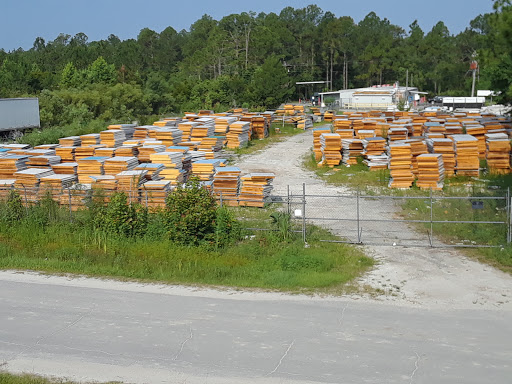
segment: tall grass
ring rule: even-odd
[[[143,238],[132,238],[110,235],[96,229],[92,224],[89,210],[75,213],[73,222],[69,222],[69,212],[60,209],[52,220],[40,220],[41,210],[36,211],[35,207],[29,209],[29,214],[15,223],[0,222],[0,269],[30,269],[49,272],[62,272],[173,283],[246,287],[293,291],[325,289],[337,289],[372,266],[373,261],[356,248],[346,245],[321,243],[320,239],[329,235],[318,228],[310,228],[309,248],[305,248],[300,238],[291,234],[286,240],[273,231],[244,232],[242,239],[233,245],[220,249],[208,244],[193,247],[178,245],[170,241],[161,224],[161,217],[157,214],[151,214],[148,232]],[[272,228],[270,214],[273,210],[243,209],[239,208],[232,211],[241,218],[243,228],[252,227]],[[4,208],[0,204],[0,218]]]
[[[45,378],[37,375],[29,374],[16,375],[4,372],[0,372],[0,383],[3,384],[75,384],[77,383],[65,380],[51,378]],[[113,384],[116,382],[111,382],[109,383]]]
[[[87,124],[75,123],[58,127],[51,127],[38,130],[33,130],[27,133],[17,140],[20,143],[28,144],[33,147],[38,145],[59,143],[58,142],[61,137],[76,136],[92,133],[97,133],[106,129],[108,123],[102,120],[93,120]]]

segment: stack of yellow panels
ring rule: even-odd
[[[456,158],[456,174],[459,176],[479,176],[479,158],[478,139],[468,134],[463,134],[461,135],[453,135],[449,138],[453,139]]]
[[[172,191],[171,181],[167,180],[155,180],[151,181],[148,181],[141,185],[140,189],[141,195],[141,203],[149,208],[157,209],[161,208],[165,208],[166,204],[166,198],[168,194]]]
[[[61,160],[60,156],[33,156],[29,158],[27,162],[27,166],[33,168],[41,168],[50,169],[51,165],[57,164],[61,162]]]
[[[118,130],[111,129],[113,130],[108,130],[100,132],[100,136],[101,144],[103,144],[108,147],[111,147],[116,148],[122,145],[123,142],[127,139],[125,134],[123,130],[117,129]]]
[[[222,204],[230,206],[238,206],[238,200],[239,186],[241,171],[238,167],[221,167],[216,169],[213,181],[213,192],[217,198],[222,200]]]
[[[83,184],[87,184],[91,183],[90,176],[96,176],[104,174],[104,169],[103,165],[105,161],[109,157],[100,157],[90,156],[77,160],[78,166],[77,172],[78,178],[79,183]]]
[[[444,183],[444,166],[442,156],[441,154],[422,154],[417,157],[418,165],[418,172],[416,184],[419,188],[423,189],[442,190]]]
[[[322,153],[322,159],[321,164],[330,166],[328,167],[333,167],[339,165],[341,161],[341,140],[340,135],[333,133],[325,133],[320,136],[321,151]]]
[[[75,146],[60,146],[55,149],[56,153],[55,151],[56,156],[60,156],[62,161],[72,162],[75,161],[75,152],[77,147]]]
[[[118,156],[120,157],[107,158],[104,163],[104,175],[116,175],[123,171],[128,171],[134,169],[139,163],[136,157],[128,157]]]
[[[99,145],[90,145],[78,147],[75,150],[75,161],[81,160],[82,159],[88,157],[94,156],[95,154],[96,149],[105,147],[105,145],[97,144]]]
[[[443,138],[445,139],[437,138],[432,139],[427,139],[427,145],[430,153],[437,153],[442,155],[444,167],[444,172],[446,177],[454,176],[455,172],[455,156],[453,140],[449,138]]]
[[[65,163],[61,163],[53,165],[52,166],[52,170],[53,170],[55,174],[73,175],[77,175],[77,173],[78,163],[74,162],[63,162]]]
[[[29,157],[25,155],[13,155],[9,154],[3,157],[0,157],[0,179],[14,179],[14,173],[22,170],[27,169],[27,162]]]
[[[474,137],[479,141],[477,142],[478,148],[478,155],[480,159],[485,159],[486,155],[486,140],[485,136],[486,132],[485,126],[478,124],[471,124],[465,123],[464,127],[466,131],[466,134],[470,135]]]
[[[275,176],[273,173],[251,173],[241,177],[241,184],[239,198],[239,205],[241,206],[264,207],[265,199],[270,195],[272,188],[271,184]]]
[[[230,125],[229,130],[226,136],[227,142],[227,148],[232,149],[241,148],[247,145],[249,139],[250,123],[248,122],[239,121],[234,123]]]
[[[511,145],[508,135],[504,133],[486,133],[487,151],[486,158],[487,160],[487,164],[491,173],[500,174],[509,174],[511,169],[510,160]]]
[[[202,181],[208,181],[213,180],[213,176],[216,168],[221,166],[221,162],[217,159],[206,159],[204,160],[199,160],[192,163],[192,174],[197,177]]]
[[[412,158],[411,145],[408,143],[391,143],[389,146],[389,151],[390,161],[389,166],[391,177],[389,184],[389,188],[410,188],[414,180],[414,176],[412,172]]]
[[[59,140],[59,144],[60,146],[69,147],[81,146],[81,141],[80,136],[71,136],[69,137],[60,138]]]
[[[313,150],[315,155],[315,159],[318,163],[322,158],[322,153],[320,139],[321,135],[327,133],[331,133],[331,128],[327,126],[323,127],[320,127],[312,129],[313,133]]]
[[[96,133],[92,133],[94,134],[88,134],[80,136],[81,144],[81,146],[88,146],[93,145],[100,144],[100,134]]]
[[[167,149],[164,145],[143,145],[143,146],[139,148],[139,156],[138,158],[140,162],[151,162],[150,158],[151,154],[163,152]]]
[[[356,165],[358,162],[358,158],[362,156],[364,151],[363,141],[359,139],[341,139],[342,149],[342,160],[344,164],[348,166],[352,165]]]

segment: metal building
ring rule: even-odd
[[[40,124],[39,103],[38,98],[8,98],[6,99],[0,99],[0,132],[29,129],[32,128],[39,128]]]

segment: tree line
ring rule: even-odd
[[[471,88],[470,61],[477,60],[480,65],[478,88],[500,91],[502,101],[512,100],[512,5],[510,0],[494,0],[494,12],[475,17],[465,30],[454,36],[441,20],[429,31],[423,31],[416,20],[406,30],[371,12],[358,23],[348,16],[339,17],[314,5],[301,8],[286,7],[279,13],[245,13],[228,15],[217,21],[207,14],[192,24],[189,30],[177,31],[170,26],[159,33],[148,28],[142,29],[136,39],[121,40],[113,34],[104,40],[90,41],[83,32],[73,36],[61,34],[51,42],[37,36],[30,50],[0,51],[0,97],[39,96],[42,122],[46,126],[101,119],[107,121],[129,121],[140,117],[202,109],[226,110],[232,107],[273,108],[285,101],[305,97],[306,89],[294,87],[297,81],[326,80],[325,90],[352,88],[399,82],[404,84],[409,72],[409,84],[432,94],[468,96]]]

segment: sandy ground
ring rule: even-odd
[[[380,222],[366,221],[364,225],[364,234],[368,234],[372,240],[380,239],[384,246],[364,245],[364,251],[378,261],[376,268],[358,281],[361,286],[367,285],[387,292],[374,299],[424,307],[475,308],[501,308],[512,309],[512,277],[498,270],[465,257],[460,251],[452,248],[408,247],[391,245],[403,243],[416,245],[427,244],[428,239],[424,233],[420,233],[405,223],[394,223],[384,225]],[[243,172],[271,171],[276,174],[273,194],[286,196],[288,187],[294,194],[302,194],[302,184],[306,183],[306,194],[315,196],[335,196],[353,192],[346,188],[327,185],[312,172],[304,169],[302,165],[303,159],[312,147],[312,132],[308,131],[253,154],[242,157],[237,163]],[[327,218],[346,217],[354,214],[354,199],[338,198],[311,197],[307,199],[306,217]],[[389,219],[397,216],[398,209],[392,200],[376,200],[366,199],[362,209],[365,219]],[[310,221],[328,228],[337,235],[349,238],[356,236],[352,222],[329,221],[314,219]],[[439,240],[435,239],[436,245],[442,245]]]

